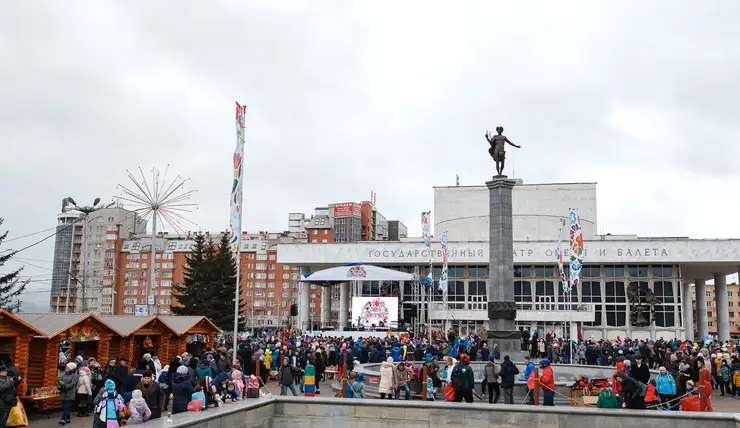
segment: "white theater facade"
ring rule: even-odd
[[[693,319],[695,307],[699,337],[705,337],[707,330],[705,281],[714,280],[717,287],[718,336],[722,340],[730,336],[725,276],[738,271],[740,263],[740,240],[700,240],[685,238],[645,238],[632,235],[597,235],[596,187],[595,183],[529,185],[518,182],[513,191],[514,275],[513,293],[517,306],[517,325],[521,328],[562,334],[568,328],[572,336],[577,329],[585,337],[694,338]],[[305,273],[348,263],[366,263],[425,275],[431,254],[435,282],[441,270],[442,253],[438,237],[442,230],[448,232],[449,291],[447,297],[433,296],[431,304],[423,307],[432,328],[464,334],[485,329],[489,258],[488,225],[488,189],[484,186],[435,187],[434,228],[431,250],[427,250],[420,238],[410,238],[400,241],[317,244],[279,244],[277,262],[297,266]],[[557,269],[555,251],[560,241],[567,247],[567,215],[571,207],[576,209],[581,218],[585,241],[585,254],[580,286],[564,296]],[[351,285],[350,294],[365,296],[398,295],[401,302],[419,302],[419,295],[411,283],[391,284],[363,283]],[[692,302],[690,289],[696,283],[698,302]],[[340,320],[352,319],[351,314],[339,314]],[[322,321],[326,324],[330,321],[328,314]]]

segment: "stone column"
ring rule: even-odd
[[[516,308],[514,300],[513,286],[514,280],[512,214],[512,190],[515,182],[504,176],[494,176],[492,181],[486,182],[489,192],[489,278],[487,290],[488,306],[488,341],[490,349],[497,343],[501,353],[516,352],[520,351],[520,333],[515,329]]]
[[[685,338],[692,341],[695,340],[694,335],[694,331],[693,308],[694,308],[693,299],[691,292],[691,285],[689,281],[683,280],[682,283],[682,308],[683,316],[682,323],[685,330]]]
[[[708,329],[706,297],[706,285],[704,279],[695,279],[696,309],[697,317],[697,330],[698,336],[696,339],[703,342],[708,333]]]
[[[340,284],[339,326],[339,330],[343,331],[345,327],[349,327],[351,325],[349,319],[350,307],[349,303],[350,299],[350,282],[344,282]]]
[[[728,341],[730,338],[728,294],[726,280],[726,275],[723,273],[714,273],[714,278],[716,302],[716,315],[718,339],[722,342]]]
[[[300,323],[299,328],[301,330],[309,330],[310,300],[310,284],[305,282],[298,283],[299,293],[299,319]]]
[[[321,322],[322,328],[330,327],[331,321],[331,298],[332,286],[321,287]]]

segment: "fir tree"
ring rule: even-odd
[[[194,244],[190,252],[186,257],[186,263],[184,269],[183,282],[174,285],[174,296],[179,304],[171,306],[173,313],[177,315],[204,315],[204,297],[207,293],[203,292],[207,289],[209,278],[208,272],[209,268],[209,247],[212,249],[202,233],[197,233],[194,238]]]
[[[24,290],[29,281],[20,281],[20,272],[24,269],[22,268],[6,274],[0,273],[0,308],[11,312],[20,308],[20,295]],[[11,259],[16,253],[14,250],[4,254],[0,250],[0,271],[5,262]],[[8,235],[8,231],[5,231],[0,237],[0,246]],[[4,219],[0,217],[0,225],[2,225]]]
[[[236,287],[237,269],[236,258],[231,250],[230,243],[229,234],[223,233],[220,238],[218,245],[214,253],[211,272],[213,277],[209,299],[209,308],[208,315],[214,323],[224,330],[229,331],[233,330],[234,302]],[[239,313],[243,313],[244,305],[240,298]],[[240,320],[241,325],[244,320]]]

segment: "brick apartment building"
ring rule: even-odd
[[[252,327],[285,325],[290,319],[290,307],[297,299],[294,287],[299,274],[297,268],[277,263],[277,244],[297,242],[322,243],[388,240],[388,223],[369,200],[361,203],[342,203],[316,208],[314,214],[308,217],[302,213],[289,213],[289,230],[280,232],[242,233],[240,268],[242,273],[241,294],[246,306],[247,326]],[[158,233],[156,241],[156,256],[152,267],[151,252],[151,235],[131,233],[127,229],[125,233],[110,234],[101,257],[100,299],[89,302],[88,311],[103,314],[133,314],[147,306],[150,269],[154,268],[156,277],[152,291],[156,298],[158,314],[171,314],[172,306],[177,304],[173,294],[173,285],[182,281],[187,256],[193,243],[194,233],[180,234]],[[311,318],[318,320],[320,316],[321,288],[313,285],[310,294]],[[66,311],[56,298],[51,301],[52,310]],[[405,226],[398,220],[392,222],[396,228],[402,230],[405,238]],[[58,246],[60,251],[71,248],[70,243],[65,241]],[[209,233],[215,243],[219,238],[219,233]],[[79,285],[71,281],[73,295]],[[105,226],[112,230],[115,224]],[[73,306],[70,312],[80,309]],[[80,257],[77,252],[71,258]]]
[[[729,313],[730,333],[732,337],[740,337],[740,286],[736,283],[731,283],[727,285]],[[706,284],[706,308],[694,308],[694,328],[697,332],[697,321],[696,310],[707,310],[708,333],[712,335],[717,335],[717,311],[715,291],[714,285],[710,284]],[[696,289],[692,286],[692,298],[696,303]]]

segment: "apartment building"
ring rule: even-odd
[[[740,285],[736,283],[729,283],[727,287],[729,313],[730,333],[731,337],[740,337]],[[712,335],[716,335],[718,330],[717,325],[717,312],[715,286],[711,284],[706,284],[706,289],[705,293],[706,299],[706,308],[694,308],[694,330],[698,329],[697,324],[698,318],[696,315],[696,311],[701,309],[706,310],[707,314],[708,333]],[[696,288],[692,286],[692,300],[696,302]]]
[[[136,212],[127,210],[121,207],[111,207],[94,212],[86,220],[80,212],[65,212],[57,215],[57,230],[53,260],[50,305],[50,312],[82,312],[103,313],[103,307],[112,305],[112,289],[115,279],[117,243],[120,239],[144,233],[147,221],[138,216]]]

